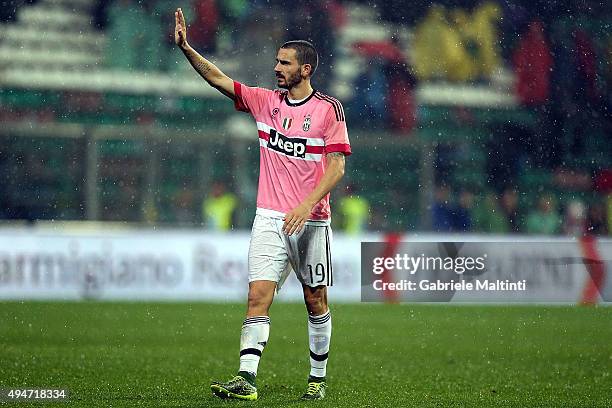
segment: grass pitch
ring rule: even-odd
[[[39,388],[64,387],[70,390],[70,402],[43,405],[90,407],[247,407],[287,407],[308,405],[340,407],[612,407],[612,308],[520,306],[382,305],[332,305],[333,333],[328,372],[328,396],[324,401],[307,403],[297,400],[305,389],[309,367],[305,310],[302,304],[274,304],[271,313],[271,336],[260,366],[258,381],[260,399],[255,403],[217,400],[210,394],[209,383],[212,379],[226,380],[237,371],[239,334],[245,306],[236,304],[112,303],[9,303],[0,303],[0,387]],[[29,406],[25,402],[12,406]]]

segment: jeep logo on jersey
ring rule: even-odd
[[[270,129],[270,136],[269,140],[268,145],[271,149],[286,155],[295,157],[304,158],[306,150],[306,139],[298,138],[289,138],[284,135],[279,133],[274,129]]]
[[[311,118],[310,115],[307,115],[304,120],[303,125],[303,131],[306,132],[310,129],[311,122]]]

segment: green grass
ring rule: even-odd
[[[612,308],[600,307],[374,305],[333,305],[333,333],[328,372],[328,397],[314,406],[347,407],[612,407]],[[274,407],[304,406],[297,399],[305,389],[308,366],[306,319],[304,306],[295,304],[274,304],[271,313],[271,336],[260,366],[258,381],[260,400],[254,403],[215,400],[209,390],[210,379],[228,379],[237,369],[239,333],[245,306],[235,304],[113,303],[0,303],[0,387],[65,387],[71,391],[70,402],[60,406],[101,407],[171,407],[243,406]]]

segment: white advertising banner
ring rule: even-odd
[[[0,299],[47,299],[68,300],[91,299],[118,300],[189,300],[245,302],[248,286],[247,274],[248,232],[218,233],[183,230],[93,230],[58,228],[0,228]],[[443,291],[433,298],[421,298],[409,295],[389,298],[389,290],[373,291],[366,300],[362,295],[370,290],[362,275],[362,242],[379,242],[385,252],[402,248],[390,246],[390,236],[371,234],[354,237],[335,233],[332,250],[334,284],[329,293],[331,302],[386,301],[550,302],[580,302],[588,292],[600,300],[609,301],[611,282],[605,275],[612,259],[612,240],[597,240],[590,249],[596,253],[587,253],[579,241],[569,239],[539,240],[517,237],[508,238],[473,235],[407,235],[400,238],[402,244],[424,242],[480,242],[479,250],[496,260],[490,264],[487,279],[494,281],[511,276],[514,281],[525,281],[530,290],[518,293],[511,291]],[[278,295],[279,300],[302,301],[302,292],[297,280],[293,275],[287,281]],[[399,281],[403,276],[397,271],[384,275],[387,282]],[[591,280],[593,262],[598,277],[594,284]],[[558,265],[571,265],[570,269]]]
[[[182,230],[122,230],[106,232],[69,232],[65,230],[31,229],[0,229],[0,299],[89,299],[245,301],[248,287],[247,260],[249,232],[227,233],[194,232]],[[358,301],[360,297],[359,262],[360,240],[338,237],[334,243],[334,286],[330,290],[330,297],[342,301]],[[301,287],[295,277],[289,277],[279,294],[279,300],[302,300]]]

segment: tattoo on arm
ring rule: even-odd
[[[331,158],[340,157],[344,158],[344,154],[340,152],[332,152],[327,154],[326,157]]]
[[[341,169],[342,174],[344,173],[345,161],[345,157],[344,153],[340,152],[332,152],[325,155],[328,160],[328,165],[332,162]]]
[[[197,62],[195,67],[198,72],[203,76],[206,77],[206,75],[210,72],[212,68],[210,64],[207,62],[203,60]]]
[[[232,99],[235,99],[233,81],[228,77],[213,63],[202,56],[195,50],[189,46],[182,48],[184,54],[195,71],[210,85],[226,96]]]

